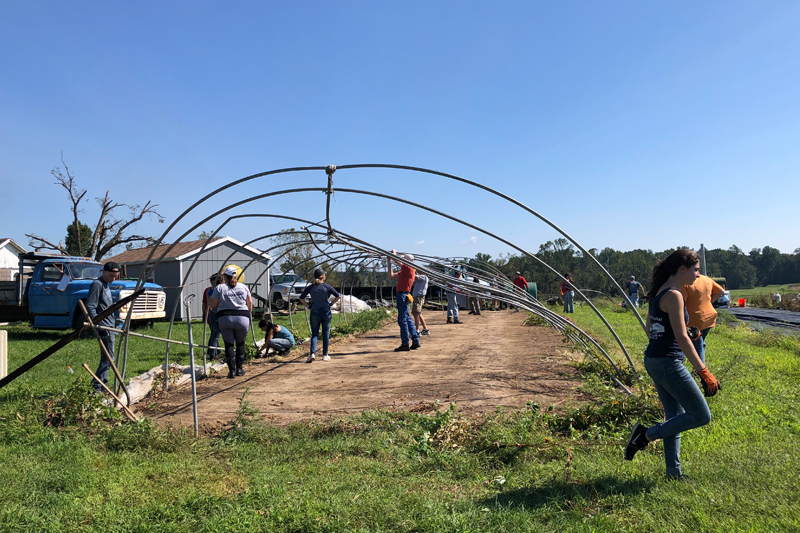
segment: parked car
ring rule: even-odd
[[[299,300],[300,295],[309,283],[302,279],[299,275],[292,273],[285,273],[283,274],[270,274],[270,302],[276,309],[280,310],[288,308],[289,302]]]

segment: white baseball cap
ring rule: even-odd
[[[225,269],[224,274],[229,276],[231,277],[235,277],[237,276],[237,272],[235,268],[232,266],[230,266]]]

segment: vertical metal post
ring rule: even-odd
[[[6,377],[8,372],[7,359],[8,333],[6,330],[0,330],[0,379]]]
[[[191,301],[195,296],[194,294],[189,294],[184,300],[187,314],[188,336],[190,359],[191,382],[194,434],[197,438],[199,434],[198,419],[197,403],[196,384],[196,374],[194,354],[191,313],[190,309]],[[165,375],[165,382],[166,380],[166,373]]]
[[[704,244],[701,244],[700,248],[701,250],[702,270],[703,276],[707,275],[706,261]]]

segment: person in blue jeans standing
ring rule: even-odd
[[[85,304],[90,320],[94,318],[108,308],[113,302],[112,296],[109,285],[119,276],[119,266],[116,262],[110,261],[104,264],[100,277],[91,282]],[[99,365],[95,374],[102,383],[108,385],[108,374],[111,364],[101,349]],[[110,356],[114,357],[115,333],[105,330],[99,330],[98,334]],[[105,318],[97,325],[114,328],[118,312]],[[104,390],[100,383],[93,379],[93,388],[101,394]]]
[[[564,313],[574,313],[574,297],[575,293],[570,284],[573,282],[572,277],[570,273],[566,273],[564,277],[566,281],[561,285],[561,292],[564,304]]]
[[[300,296],[300,303],[310,308],[310,314],[309,318],[311,331],[310,352],[306,362],[311,364],[316,358],[316,352],[320,328],[322,328],[323,346],[323,361],[330,360],[329,352],[331,312],[331,306],[340,299],[340,294],[331,286],[325,283],[326,273],[319,267],[314,270],[314,282],[306,287]],[[310,304],[305,300],[309,295],[311,299]],[[335,297],[333,301],[329,301],[331,296]]]
[[[644,365],[654,384],[665,413],[665,421],[648,428],[639,423],[634,426],[625,448],[625,460],[632,460],[637,451],[644,449],[652,440],[663,439],[667,478],[675,480],[685,481],[680,464],[680,441],[682,432],[708,424],[711,419],[710,409],[703,396],[713,396],[721,387],[698,355],[687,332],[689,318],[680,289],[683,285],[691,285],[699,275],[699,259],[696,253],[687,249],[678,249],[663,261],[659,261],[653,271],[653,279],[649,294],[649,310],[647,320],[649,343],[645,352]],[[704,389],[702,393],[684,364],[686,357],[700,378]]]
[[[393,351],[400,352],[416,349],[420,347],[420,343],[419,336],[409,312],[409,303],[414,301],[411,293],[416,271],[408,265],[400,262],[400,272],[393,272],[391,258],[387,256],[387,266],[388,274],[390,278],[398,279],[396,288],[397,300],[398,324],[400,328],[401,338],[401,345]],[[409,261],[415,260],[412,254],[402,254],[399,256]],[[392,254],[396,254],[396,250],[392,250]],[[409,347],[409,338],[412,343]]]

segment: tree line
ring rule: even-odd
[[[783,253],[773,247],[756,248],[747,253],[735,245],[727,249],[707,249],[705,254],[707,273],[710,277],[726,277],[727,289],[744,289],[759,286],[800,282],[800,247],[791,254]],[[565,239],[561,238],[541,244],[536,256],[562,274],[571,273],[578,287],[590,289],[616,296],[619,292],[591,259],[586,256]],[[648,289],[652,270],[657,260],[666,258],[675,248],[658,252],[640,249],[628,251],[620,251],[607,247],[600,250],[595,248],[589,250],[622,287],[633,276]],[[507,276],[511,277],[519,270],[529,282],[535,281],[541,293],[556,293],[562,281],[549,269],[537,260],[521,255],[508,255],[493,259],[487,254],[478,253],[475,260],[492,262]]]

